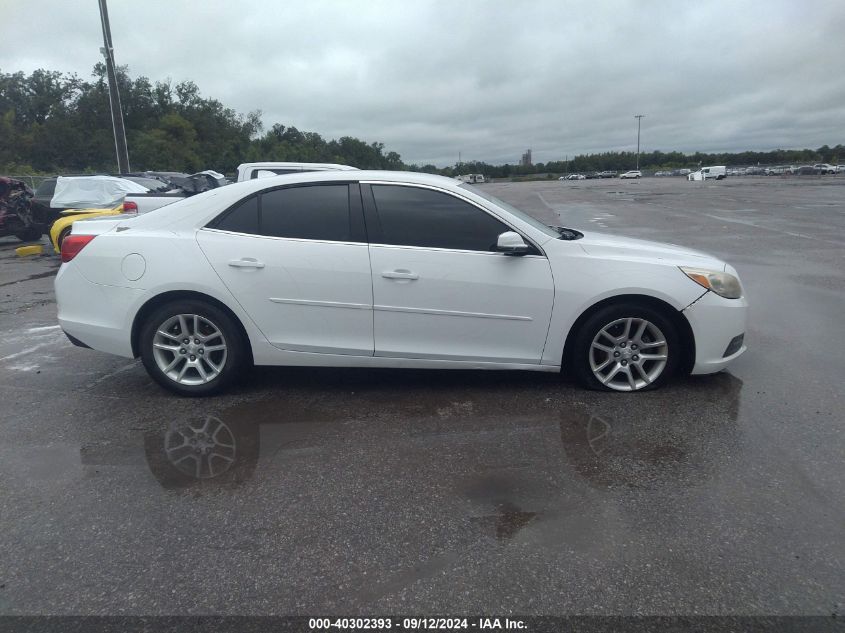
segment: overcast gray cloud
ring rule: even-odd
[[[459,156],[495,163],[517,161],[523,149],[532,148],[535,161],[557,160],[580,153],[636,148],[636,113],[643,113],[643,150],[720,151],[813,147],[844,142],[842,124],[845,119],[845,4],[841,0],[662,2],[647,0],[603,2],[478,1],[461,3],[417,0],[369,1],[146,1],[111,0],[109,7],[117,62],[129,65],[131,76],[145,75],[152,79],[194,80],[203,92],[242,112],[261,108],[266,126],[278,122],[335,138],[344,134],[384,143],[407,162],[453,164]],[[6,72],[44,68],[88,74],[100,57],[101,33],[96,0],[3,0],[5,23],[0,48],[0,69]]]

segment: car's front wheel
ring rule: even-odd
[[[184,300],[166,304],[156,309],[145,321],[140,332],[139,343],[142,361],[149,375],[165,388],[182,395],[193,396],[204,396],[219,392],[233,381],[244,367],[247,356],[246,342],[235,322],[226,312],[209,303],[196,300]]]
[[[600,309],[583,323],[576,336],[572,360],[576,375],[585,386],[594,389],[631,392],[653,389],[664,383],[674,372],[678,365],[681,348],[676,326],[659,311],[645,305],[629,304],[616,304]]]

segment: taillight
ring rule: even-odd
[[[62,242],[61,249],[61,259],[63,263],[68,263],[90,242],[97,236],[93,235],[77,235],[71,234],[66,236]]]
[[[122,207],[121,213],[133,213],[138,214],[138,206],[136,202],[132,201],[124,201]]]

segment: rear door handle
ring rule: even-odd
[[[243,258],[236,260],[230,260],[228,263],[229,266],[239,268],[251,268],[260,269],[265,267],[265,264],[253,258]]]
[[[382,272],[382,277],[389,279],[406,280],[415,280],[419,279],[419,275],[408,270],[404,269],[398,269],[393,271],[386,271]]]

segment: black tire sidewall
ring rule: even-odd
[[[65,238],[71,233],[72,227],[67,227],[60,232],[56,239],[57,245],[60,249]]]
[[[245,364],[247,343],[235,322],[226,312],[211,304],[200,300],[186,299],[167,303],[155,309],[142,324],[138,341],[141,359],[149,375],[162,386],[175,393],[186,396],[208,396],[219,392],[232,383],[241,374]],[[169,318],[178,314],[195,314],[205,317],[215,325],[222,333],[227,345],[227,356],[225,365],[219,375],[210,382],[200,385],[182,385],[167,377],[159,368],[154,358],[152,344],[158,327]]]
[[[675,374],[680,361],[681,350],[680,339],[677,327],[664,313],[651,307],[634,303],[621,303],[610,305],[600,309],[592,315],[582,324],[577,332],[570,361],[575,377],[585,386],[590,389],[623,393],[634,393],[654,389],[662,385]],[[668,352],[667,364],[662,373],[653,383],[633,392],[618,391],[604,385],[594,376],[589,361],[589,350],[595,336],[602,328],[615,320],[628,317],[641,318],[648,320],[658,327],[666,337]]]

